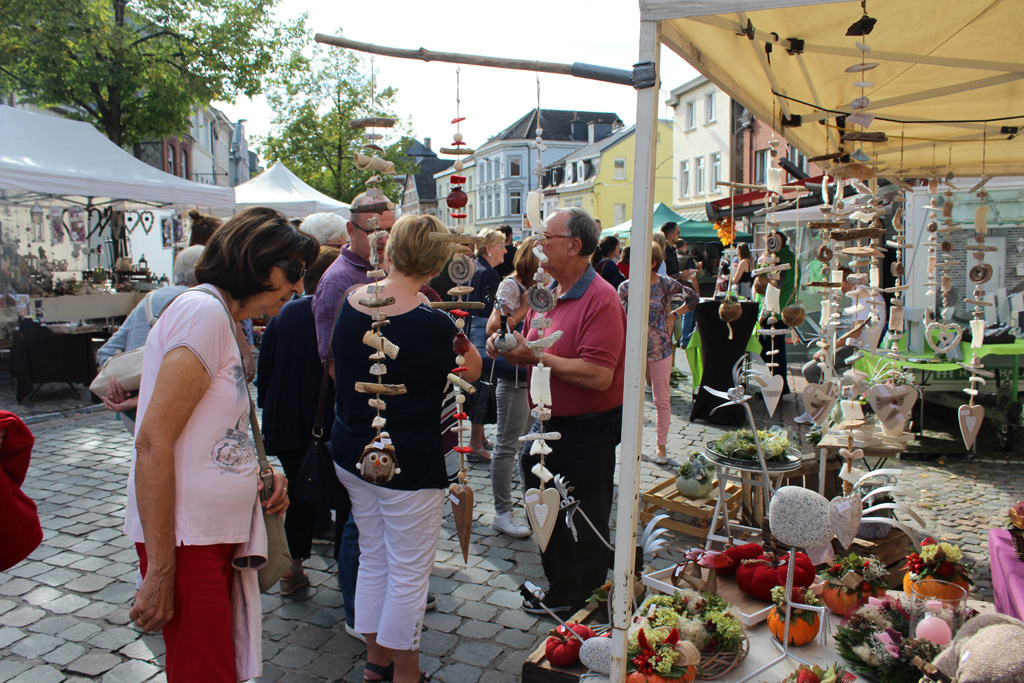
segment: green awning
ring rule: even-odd
[[[683,217],[661,201],[653,207],[652,216],[652,233],[659,230],[664,223],[672,221],[679,225],[680,237],[688,242],[693,242],[697,243],[718,241],[719,237],[712,222],[690,220]],[[601,234],[602,238],[612,234],[622,240],[628,240],[632,221],[630,220],[623,223],[603,230]],[[737,232],[737,241],[748,242],[753,241],[750,233]]]

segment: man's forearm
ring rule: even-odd
[[[549,367],[554,376],[574,386],[593,390],[602,391],[608,388],[611,384],[614,374],[612,369],[591,363],[579,358],[564,358],[546,352],[543,357],[544,364]]]

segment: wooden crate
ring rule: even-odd
[[[700,539],[702,545],[706,539],[719,493],[717,481],[707,497],[694,499],[681,495],[675,485],[675,476],[665,479],[642,495],[640,514],[641,523],[645,524],[658,514],[669,513],[671,518],[661,524],[666,528],[681,532]],[[730,482],[726,491],[726,504],[730,513],[735,513],[740,505],[741,486]],[[674,513],[683,516],[685,520],[679,520]]]
[[[842,556],[851,552],[861,556],[872,555],[878,558],[889,570],[888,582],[891,588],[902,588],[903,570],[906,556],[913,550],[913,545],[909,537],[901,529],[893,528],[886,537],[878,540],[855,539],[855,540],[848,552],[844,553],[840,547],[836,553]]]
[[[580,664],[570,667],[560,667],[552,665],[545,659],[545,647],[548,636],[544,636],[543,640],[522,665],[521,676],[521,683],[578,683],[580,676],[587,672],[587,668]],[[566,621],[588,624],[600,619],[604,612],[598,612],[598,603],[589,603]]]

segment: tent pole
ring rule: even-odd
[[[626,676],[627,629],[631,620],[639,492],[639,469],[644,401],[643,384],[646,363],[650,281],[651,275],[651,228],[656,150],[657,108],[660,81],[659,64],[661,25],[655,21],[641,21],[638,63],[654,64],[655,82],[652,87],[638,89],[632,207],[632,223],[630,231],[632,265],[628,301],[623,397],[622,432],[617,502],[614,569],[611,595],[612,607],[612,642],[611,681],[624,681]]]

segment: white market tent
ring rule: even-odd
[[[1024,142],[1015,128],[1024,124],[1024,43],[1018,39],[1022,24],[1018,4],[1004,1],[966,2],[950,0],[870,0],[865,11],[878,22],[869,36],[846,37],[846,29],[863,15],[859,1],[842,0],[640,0],[641,19],[638,64],[652,63],[657,73],[661,44],[673,50],[753,114],[776,130],[808,157],[863,148],[883,175],[912,177],[1005,175],[1024,174]],[[622,436],[612,600],[613,639],[611,681],[624,680],[626,644],[639,497],[639,467],[642,420],[642,359],[646,358],[647,307],[632,294],[647,292],[647,283],[632,289],[628,317]],[[655,129],[660,82],[638,90],[635,171],[631,240],[644,252],[632,255],[639,262],[650,258],[644,232],[653,198]],[[850,104],[861,95],[871,100],[860,113],[876,116],[865,132],[886,134],[888,140],[876,143],[845,141],[836,117],[855,113]],[[879,65],[868,71],[846,72],[847,68],[862,61]],[[855,45],[858,41],[872,48],[866,55]],[[847,122],[847,130],[866,130]],[[855,89],[856,81],[872,83]]]
[[[254,206],[262,206],[274,208],[291,217],[303,217],[315,213],[332,213],[340,215],[346,220],[350,220],[349,205],[332,198],[312,188],[287,168],[279,161],[268,170],[245,183],[234,188],[236,205],[239,210]]]
[[[0,106],[0,189],[6,199],[16,202],[31,202],[38,198],[59,198],[75,203],[96,205],[111,202],[140,203],[159,206],[175,205],[231,212],[235,206],[232,189],[199,184],[168,174],[141,161],[111,142],[90,124],[31,112],[7,106]]]

